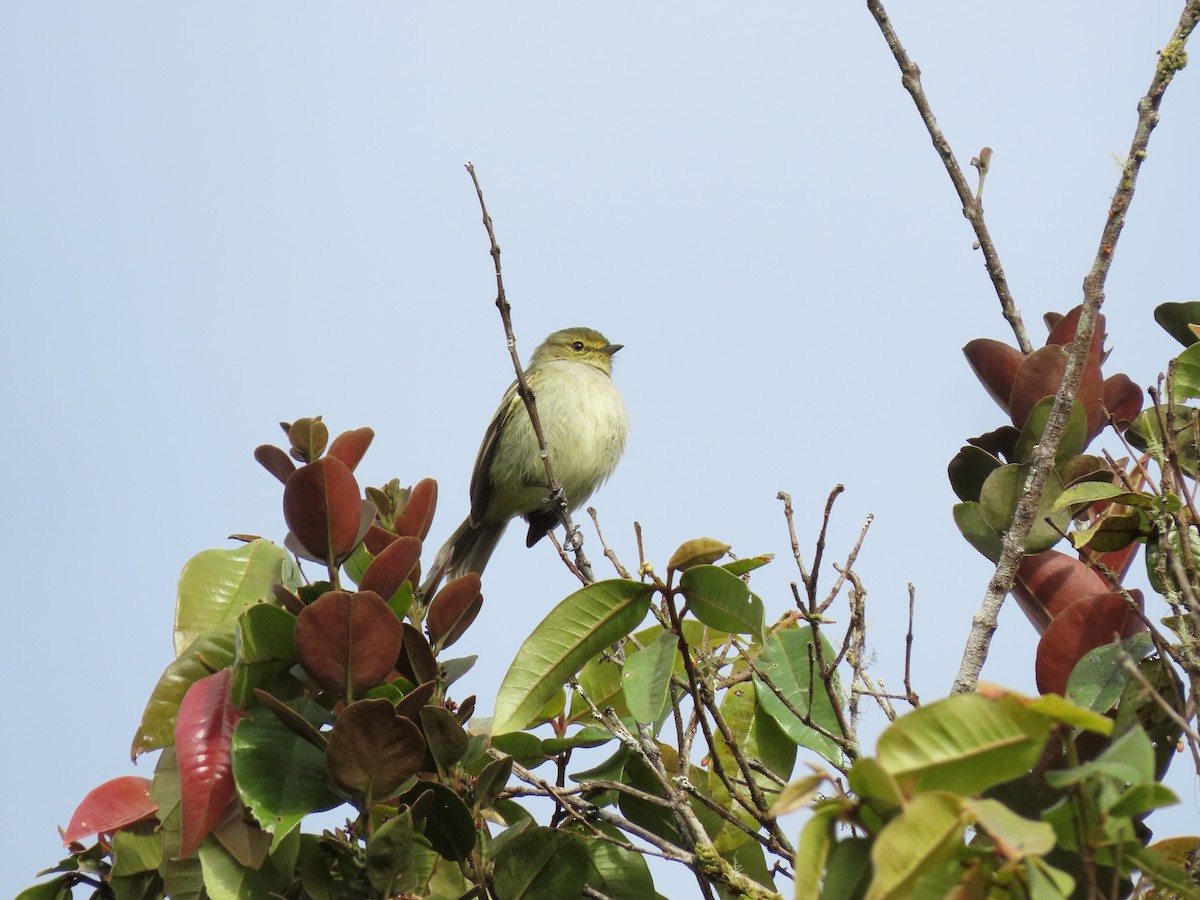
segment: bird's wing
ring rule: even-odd
[[[517,382],[514,381],[505,394],[486,431],[479,450],[472,475],[470,486],[471,508],[471,521],[476,524],[481,522],[491,499],[493,485],[490,471],[504,426],[521,404],[517,395]]]

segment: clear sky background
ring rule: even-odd
[[[0,661],[7,697],[0,896],[11,896],[61,856],[57,833],[88,789],[118,774],[151,774],[152,759],[132,768],[127,753],[145,701],[170,654],[176,575],[190,556],[242,531],[283,539],[280,486],[251,459],[256,444],[283,441],[276,422],[321,413],[334,431],[369,424],[378,437],[358,471],[362,484],[437,478],[442,502],[430,542],[440,542],[468,510],[467,483],[481,434],[511,376],[476,199],[462,164],[475,162],[496,224],[522,358],[553,329],[586,323],[626,346],[615,361],[634,427],[624,462],[595,500],[608,537],[626,565],[635,565],[634,520],[659,569],[682,540],[711,535],[742,554],[779,554],[754,582],[773,616],[785,610],[795,576],[778,491],[791,492],[807,559],[829,489],[845,483],[831,529],[830,557],[843,558],[868,512],[876,517],[858,567],[868,589],[876,675],[900,685],[908,581],[918,592],[913,684],[927,701],[947,692],[992,567],[957,535],[945,467],[963,441],[1003,422],[959,351],[972,337],[1010,337],[959,204],[865,3],[621,4],[16,3],[0,2],[0,298],[4,311],[0,504],[9,575]],[[996,149],[985,195],[988,222],[1036,344],[1045,336],[1040,314],[1078,304],[1136,113],[1181,3],[1141,0],[1098,4],[892,4],[890,10],[963,166],[985,144]],[[1162,300],[1200,299],[1196,254],[1200,73],[1186,69],[1169,90],[1107,288],[1112,371],[1151,384],[1177,347],[1150,315]],[[514,528],[487,569],[482,616],[455,649],[481,658],[458,695],[477,691],[484,714],[520,640],[574,584],[547,542],[527,552]],[[1036,634],[1010,602],[984,678],[1031,692]],[[1185,756],[1173,767],[1182,805],[1150,819],[1160,836],[1198,830],[1196,782]],[[671,896],[692,895],[680,873],[658,885]]]

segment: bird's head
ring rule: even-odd
[[[594,329],[583,327],[572,327],[552,333],[534,351],[531,360],[532,368],[554,360],[566,360],[580,362],[595,367],[608,374],[612,372],[612,357],[623,345],[610,343],[603,335]]]

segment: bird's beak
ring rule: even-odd
[[[611,357],[611,356],[624,347],[620,344],[609,344],[599,348],[599,352],[603,353]]]

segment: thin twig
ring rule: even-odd
[[[503,283],[500,258],[501,251],[496,238],[492,220],[486,206],[482,190],[472,163],[464,165],[475,187],[482,214],[482,218],[490,243],[490,254],[493,260],[497,287],[496,305],[501,315],[511,359],[515,371],[519,394],[526,408],[536,437],[547,477],[548,496],[556,506],[567,535],[567,542],[574,554],[577,568],[588,584],[594,581],[592,570],[582,548],[582,538],[570,515],[569,499],[556,475],[537,408],[535,396],[528,383],[518,355],[511,317],[511,306],[508,301]]]
[[[902,84],[912,97],[939,156],[942,160],[962,204],[963,213],[973,227],[979,246],[983,253],[986,267],[1002,307],[1003,316],[1009,322],[1022,352],[1028,354],[1033,352],[1024,324],[1009,287],[996,249],[985,222],[981,200],[984,169],[980,171],[979,195],[974,194],[948,142],[938,124],[922,86],[920,69],[909,56],[900,41],[880,0],[867,0],[867,6],[878,25],[902,73]],[[991,155],[991,148],[985,148],[989,164]]]

